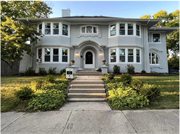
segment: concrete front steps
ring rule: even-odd
[[[75,76],[102,76],[104,75],[100,72],[90,69],[83,69],[85,70],[80,70],[76,72],[77,73],[73,75]]]
[[[78,102],[98,102],[105,101],[106,99],[106,95],[104,86],[104,82],[99,77],[103,75],[98,73],[101,73],[94,70],[81,70],[83,71],[78,71],[76,76],[77,78],[71,82],[70,89],[69,89],[67,101]]]

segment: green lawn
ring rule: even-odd
[[[14,91],[19,89],[19,87],[21,87],[29,85],[29,86],[31,85],[31,81],[33,81],[39,79],[45,79],[45,76],[31,76],[27,77],[1,77],[1,111],[4,112],[8,111],[17,110],[17,106],[19,108],[24,107],[24,105],[28,105],[24,102],[19,102],[21,101],[14,96]],[[55,76],[56,80],[61,80],[63,79],[59,76]]]
[[[143,109],[172,109],[179,108],[179,76],[133,76],[133,78],[142,80],[144,82],[148,82],[150,84],[155,84],[160,86],[161,94],[161,96],[156,99],[157,100],[152,101],[148,107],[144,107]],[[120,76],[116,76],[115,78],[120,78]]]

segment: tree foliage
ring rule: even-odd
[[[162,19],[162,21],[161,21],[154,26],[163,27],[179,27],[179,10],[177,10],[174,12],[168,14],[167,11],[162,10],[153,15],[153,19]],[[176,52],[174,53],[178,53],[179,51],[179,30],[175,31],[174,31],[170,33],[166,36],[166,39],[167,49]],[[144,19],[148,16],[151,16],[149,15],[145,15],[139,18]]]
[[[31,46],[32,44],[36,44],[38,39],[39,38],[36,37],[41,35],[37,32],[37,28],[31,25],[26,25],[16,19],[19,18],[46,18],[52,13],[51,8],[46,3],[39,1],[11,1],[2,1],[1,4],[1,60],[5,61],[7,64],[7,61],[21,60],[24,53],[25,52],[30,55],[34,55],[33,54],[31,50]],[[26,43],[28,42],[26,41],[30,41],[31,45]]]
[[[151,19],[151,15],[142,15],[144,16],[140,17],[140,19]]]

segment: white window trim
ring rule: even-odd
[[[158,33],[154,32],[152,34],[152,39],[150,43],[157,44],[163,43],[161,41],[161,33],[157,32]],[[153,39],[153,35],[155,34],[160,34],[160,42],[154,42]]]
[[[52,22],[52,35],[55,36],[59,36],[60,34],[60,23],[58,22]],[[59,34],[54,34],[53,32],[54,26],[53,28],[54,23],[58,23],[59,25]]]
[[[154,52],[150,52],[151,56],[151,60],[149,64],[153,66],[153,65],[158,66],[156,65],[160,65],[159,62],[160,62],[160,58],[158,54]],[[155,59],[156,61],[156,55],[158,57],[158,64],[152,64],[152,53],[156,54],[155,55]],[[157,62],[155,62],[155,63],[156,63]]]
[[[52,48],[50,47],[44,47],[43,50],[44,54],[43,52],[44,56],[43,54],[44,60],[43,58],[43,63],[51,63],[52,61]],[[50,48],[50,61],[46,62],[45,61],[45,48]]]
[[[117,37],[118,34],[117,33],[119,33],[118,29],[119,31],[119,25],[118,24],[120,23],[111,23],[110,25],[109,23],[109,27],[108,34],[109,32],[108,36],[109,34],[109,38]],[[111,30],[111,25],[116,25],[116,33],[114,36],[111,36],[111,32],[110,34]]]
[[[69,63],[70,55],[69,48],[63,47],[61,47],[61,62],[62,64],[66,64]],[[68,50],[68,54],[67,57],[68,55],[67,62],[62,62],[62,49],[67,49]]]
[[[119,23],[119,36],[126,36],[127,34],[127,29],[126,31],[127,28],[126,23]],[[120,32],[121,28],[120,30],[120,24],[124,24],[125,26],[125,30],[124,28],[125,32],[125,35],[120,35]]]
[[[66,37],[68,37],[69,39],[70,35],[70,25],[67,23],[63,22],[59,25],[61,26],[60,31],[61,29],[61,36]],[[63,24],[68,25],[68,36],[62,34],[63,26]]]
[[[42,59],[41,63],[38,64],[69,64],[70,60],[70,49],[65,47],[42,47],[38,47],[36,51],[36,56],[38,60],[38,49],[42,49]],[[68,62],[62,62],[62,50],[63,48],[66,49],[68,49]],[[57,62],[53,62],[53,49],[58,49],[59,51],[59,61]],[[50,62],[45,62],[45,48],[50,48],[50,52],[51,50],[50,55]]]
[[[110,48],[109,51],[109,64],[117,64],[119,59],[117,53],[118,55],[118,50],[117,52],[118,48]],[[116,62],[111,62],[111,50],[112,50],[115,49],[116,51]]]
[[[85,34],[90,35],[95,35],[99,34],[99,27],[96,25],[82,25],[84,26],[80,26],[80,34],[83,35],[87,35]],[[92,28],[92,33],[88,33],[86,32],[86,28],[87,26],[91,26]],[[96,27],[97,29],[97,33],[93,33],[93,27]],[[82,32],[82,27],[85,27],[85,33]]]
[[[43,28],[44,31],[43,32],[45,36],[51,36],[52,34],[52,30],[53,32],[52,27],[52,23],[50,22],[44,22],[44,30]],[[46,30],[45,25],[48,23],[50,23],[50,34],[45,34],[45,28]]]
[[[110,48],[109,51],[109,64],[120,64],[118,63],[123,64],[142,64],[142,57],[141,59],[142,56],[141,55],[142,51],[141,53],[142,49],[141,48],[127,47],[117,47],[115,48]],[[120,58],[119,60],[120,56],[119,53],[119,49],[125,49],[125,62],[120,62]],[[110,53],[112,49],[116,49],[116,62],[111,62],[111,58],[110,60],[111,57],[111,54]],[[133,62],[128,62],[128,49],[133,49]],[[140,52],[140,62],[137,62],[136,59],[136,52],[137,48]]]

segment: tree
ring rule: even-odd
[[[32,45],[36,44],[38,39],[37,36],[40,36],[40,33],[38,33],[36,27],[35,27],[31,25],[26,25],[16,19],[19,18],[46,18],[52,13],[51,8],[46,3],[39,1],[22,1],[24,2],[18,1],[2,1],[1,4],[1,60],[5,61],[11,68],[12,70],[12,65],[10,65],[8,61],[10,61],[21,60],[24,52],[26,52],[30,55],[33,56],[33,54],[31,50],[31,45]],[[27,44],[27,41],[30,41],[31,44]]]
[[[140,17],[140,19],[151,19],[151,15],[142,15],[144,16]]]
[[[179,10],[174,11],[176,12],[170,13],[168,15],[167,11],[162,10],[153,15],[153,19],[162,19],[162,21],[161,21],[154,26],[165,27],[179,27]],[[174,53],[178,53],[179,51],[179,30],[175,31],[174,31],[168,34],[166,37],[167,50],[170,50],[174,52]],[[139,18],[141,18],[141,19],[146,17],[147,16],[149,15],[145,15]]]

